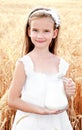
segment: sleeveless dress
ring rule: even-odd
[[[39,105],[40,106],[45,107],[45,96],[47,84],[54,81],[55,79],[65,75],[68,69],[69,64],[64,60],[65,59],[60,58],[59,71],[57,74],[47,74],[39,72],[35,72],[34,69],[34,65],[30,56],[26,55],[24,56],[18,60],[16,64],[19,62],[22,62],[24,64],[24,68],[26,76],[27,76],[25,83],[23,87],[21,95],[21,99],[27,102],[29,102],[33,104]],[[66,111],[63,112],[59,114],[55,114],[43,115],[31,113],[25,112],[18,110],[17,110],[14,121],[13,125],[12,130],[73,130],[70,122]]]

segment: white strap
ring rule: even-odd
[[[67,71],[69,67],[69,63],[65,61],[65,60],[61,58],[60,60],[59,71],[62,75],[66,75]]]
[[[26,75],[28,75],[33,72],[33,65],[28,55],[26,55],[21,58],[19,58],[17,62],[16,63],[16,64],[21,61],[23,63],[24,67],[24,68]]]

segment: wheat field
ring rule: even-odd
[[[37,6],[43,6],[52,7],[57,9],[61,19],[61,25],[59,37],[58,46],[58,55],[62,56],[67,61],[70,63],[70,69],[68,75],[68,77],[70,77],[75,81],[76,85],[76,93],[75,97],[71,98],[71,100],[69,103],[69,107],[68,112],[70,120],[73,126],[73,130],[82,130],[82,0],[51,0],[43,0],[45,1],[39,0],[29,0],[31,1],[23,0],[0,0],[0,130],[11,130],[11,128],[13,121],[15,113],[15,110],[12,109],[8,107],[7,102],[8,91],[13,75],[13,73],[16,61],[22,54],[22,49],[24,41],[24,36],[25,26],[28,14],[29,11],[33,8]]]

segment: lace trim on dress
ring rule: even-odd
[[[37,74],[43,74],[51,76],[52,75],[57,75],[59,77],[65,76],[68,69],[69,65],[63,58],[60,58],[59,69],[58,73],[56,74],[48,74],[40,72],[34,72],[34,67],[34,65],[30,56],[26,55],[23,57],[18,59],[18,60],[16,64],[20,61],[24,64],[24,67],[26,75],[28,75],[32,73],[33,73],[33,72]]]

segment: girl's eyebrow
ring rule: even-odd
[[[32,29],[39,29],[36,27],[32,27]]]

